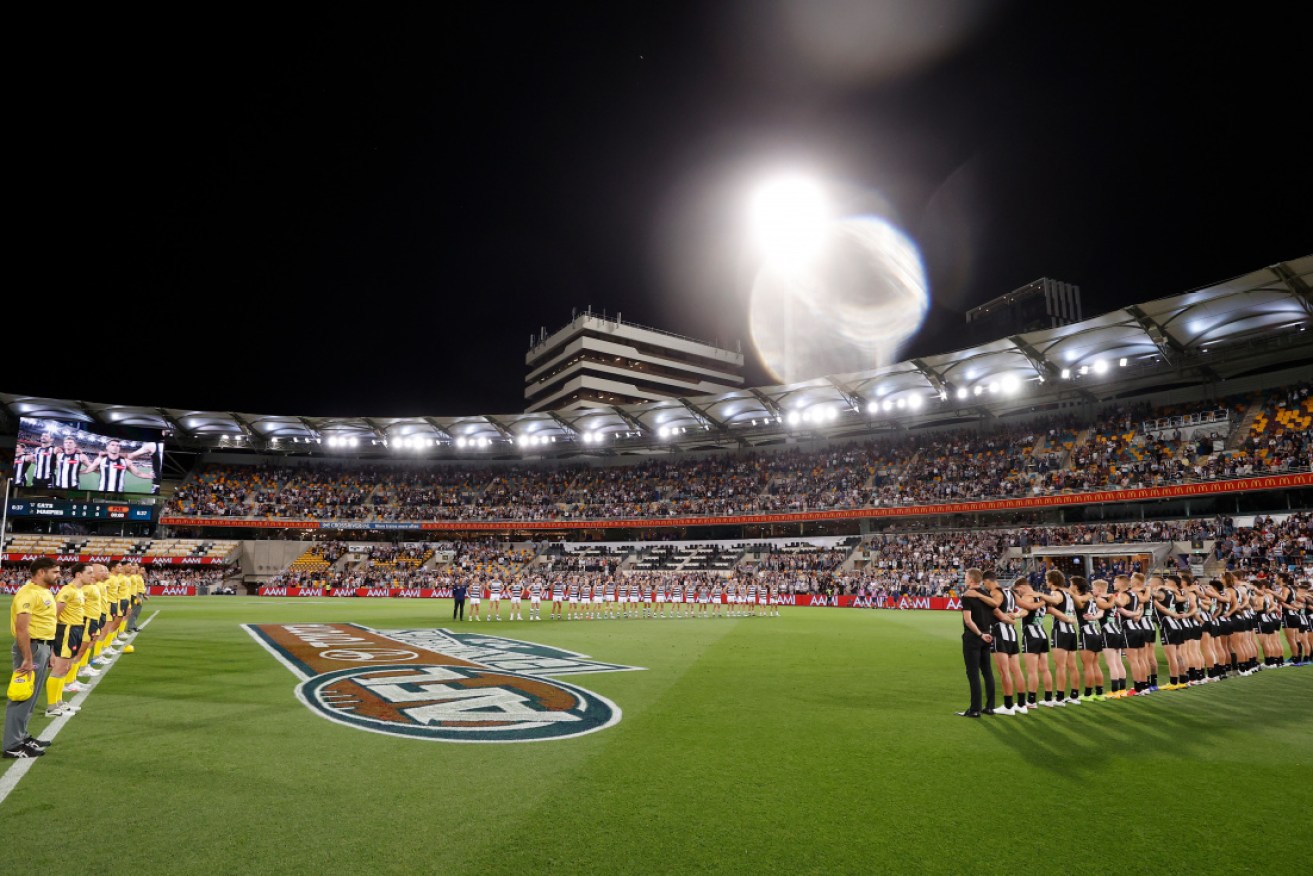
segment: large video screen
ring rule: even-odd
[[[152,494],[158,492],[163,465],[164,446],[158,433],[153,434],[145,430],[115,430],[118,434],[91,431],[83,424],[21,417],[13,468],[14,484],[22,487],[91,491],[122,494]]]

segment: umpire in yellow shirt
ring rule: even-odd
[[[15,640],[12,648],[14,672],[36,672],[33,696],[21,702],[7,701],[3,733],[3,757],[7,759],[22,759],[42,756],[48,743],[38,742],[29,735],[28,728],[35,705],[49,673],[52,646],[56,636],[57,610],[53,591],[59,584],[60,570],[56,561],[48,557],[39,557],[31,562],[30,579],[15,595],[11,604],[11,633]]]

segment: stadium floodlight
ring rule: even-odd
[[[1127,367],[1128,363],[1128,359],[1126,357],[1122,357],[1119,361],[1119,367]]]
[[[328,445],[330,448],[334,448],[338,446],[338,438],[335,436],[330,436],[328,440]]]
[[[966,387],[959,387],[956,393],[957,400],[964,400],[968,398],[969,393]]]
[[[939,397],[941,401],[948,401],[948,394],[946,390],[940,390]]]
[[[1063,368],[1061,371],[1061,379],[1070,379],[1071,375],[1071,372],[1069,368]]]
[[[801,264],[814,255],[824,241],[830,214],[828,199],[819,181],[803,175],[788,175],[768,181],[756,191],[751,203],[751,221],[758,246],[768,259],[786,264]]]
[[[997,394],[1000,388],[1000,382],[996,381],[991,381],[988,385],[988,391],[992,394]]]
[[[456,438],[456,447],[464,449],[467,445],[467,439],[463,436]]]
[[[788,425],[794,426],[798,425],[802,418],[800,413],[795,410],[789,412],[787,416]]]
[[[984,387],[980,385],[976,385],[973,389],[973,394],[977,396],[981,395],[984,390]]]
[[[905,398],[899,398],[896,402],[896,407],[900,410],[905,409],[907,405],[907,402]]]
[[[879,409],[879,404],[875,401],[869,401],[866,407],[866,412],[873,415],[877,413]]]
[[[922,406],[923,400],[921,396],[914,395],[908,398],[909,407],[912,409],[918,409]]]
[[[1085,365],[1082,365],[1079,370],[1079,375],[1084,376],[1089,373],[1089,366]]]
[[[883,410],[887,412],[893,410],[893,401],[887,398],[883,401],[881,406]]]
[[[1108,363],[1104,360],[1100,359],[1095,362],[1093,368],[1096,374],[1105,374],[1108,370]]]
[[[1003,392],[1010,395],[1016,393],[1020,388],[1020,380],[1014,375],[1008,375],[1002,379],[1000,384]]]

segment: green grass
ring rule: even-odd
[[[160,614],[103,680],[0,809],[0,823],[31,829],[22,857],[25,872],[56,871],[74,861],[97,860],[96,873],[472,873],[761,872],[782,873],[965,872],[1269,872],[1307,846],[1313,728],[1313,668],[1291,669],[1155,697],[969,722],[952,716],[966,701],[956,614],[787,608],[783,618],[463,624],[460,631],[500,634],[555,645],[646,671],[573,676],[568,680],[604,695],[624,709],[619,725],[576,739],[522,745],[454,745],[366,733],[322,719],[293,699],[297,679],[239,627],[240,623],[355,622],[375,628],[449,626],[449,603],[432,601],[156,598],[147,608]],[[42,824],[56,826],[57,839],[36,842]]]

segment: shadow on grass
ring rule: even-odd
[[[981,721],[983,728],[999,742],[1010,747],[1032,767],[1074,780],[1095,774],[1106,767],[1108,756],[1124,756],[1150,763],[1186,759],[1207,762],[1229,738],[1242,743],[1252,728],[1259,727],[1269,730],[1306,725],[1313,715],[1308,681],[1292,678],[1283,680],[1258,678],[1232,681],[1184,691],[1160,692],[1144,699],[1098,703],[1088,702],[1059,709],[1044,709],[1022,716],[987,717]]]

